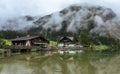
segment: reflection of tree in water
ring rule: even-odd
[[[80,74],[78,73],[87,74],[96,74],[96,70],[94,66],[92,64],[91,66],[90,60],[91,62],[90,58],[83,56],[72,56],[64,55],[62,56],[58,55],[54,55],[52,56],[46,57],[42,59],[39,60],[42,60],[38,62],[38,60],[36,66],[35,65],[33,66],[37,68],[35,70],[34,68],[34,73],[32,74],[40,74],[38,73],[45,74],[49,74],[47,73],[52,74]]]
[[[90,58],[88,57],[90,56],[82,55],[74,55],[73,58],[74,59],[71,63],[67,62],[68,63],[71,65],[73,65],[72,68],[74,72],[69,74],[74,74],[72,73],[76,74],[80,74],[78,73],[83,74],[96,74],[96,70],[94,66],[92,65],[90,64],[92,63],[90,63],[92,59]],[[68,68],[69,68],[69,67],[68,66]]]
[[[0,73],[2,69],[2,65],[0,65]]]
[[[21,74],[21,71],[23,71],[22,74],[120,74],[120,56],[116,56],[110,57],[111,56],[105,57],[98,55],[98,58],[97,55],[92,56],[88,55],[81,54],[73,55],[58,55],[58,54],[50,56],[37,56],[39,55],[35,56],[35,55],[33,56],[24,54],[27,56],[31,56],[31,59],[26,61],[25,56],[21,55],[23,56],[15,56],[8,59],[4,59],[3,62],[1,59],[0,64],[0,74],[1,74],[1,72],[5,74],[7,73],[12,74],[14,73]]]
[[[51,56],[45,57],[43,58],[38,61],[37,62],[32,64],[31,66],[34,66],[34,70],[33,74],[41,74],[39,73],[44,74],[49,74],[47,73],[52,74],[57,74],[55,73],[60,74],[68,74],[67,69],[66,63],[64,59],[63,61],[63,58],[57,55],[52,55],[54,56],[49,57]]]

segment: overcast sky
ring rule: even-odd
[[[10,19],[14,17],[17,17],[27,15],[32,15],[34,16],[41,15],[39,16],[43,15],[50,14],[50,13],[58,11],[72,4],[79,4],[83,3],[103,6],[110,8],[112,8],[114,11],[115,12],[119,15],[120,13],[120,0],[98,0],[100,1],[96,0],[0,0],[0,21],[3,20]]]

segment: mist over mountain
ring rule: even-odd
[[[105,35],[110,34],[110,35],[115,37],[118,38],[120,37],[120,30],[119,32],[120,26],[118,18],[114,12],[109,8],[102,7],[100,6],[84,5],[73,5],[69,7],[64,9],[59,12],[54,13],[50,15],[45,16],[37,20],[37,21],[34,23],[38,25],[38,27],[41,27],[41,32],[43,28],[44,29],[51,31],[59,31],[61,30],[65,32],[79,33],[82,30],[86,30],[90,32],[88,33],[94,33],[100,35],[98,36],[102,36]]]
[[[12,19],[9,19],[9,20],[5,22],[0,24],[0,30],[12,30],[19,31],[20,30],[25,31],[29,29],[30,27],[35,26],[33,22],[36,21],[37,17],[27,16],[23,16],[25,17],[20,17]]]
[[[59,34],[57,35],[62,35],[64,33],[73,33],[78,34],[82,31],[85,30],[89,32],[89,34],[98,34],[100,36],[110,35],[119,39],[120,37],[120,26],[119,21],[117,16],[112,9],[99,6],[87,5],[72,5],[58,12],[52,13],[52,14],[41,17],[34,17],[28,16],[22,17],[15,19],[10,20],[4,24],[2,26],[1,24],[1,29],[4,30],[17,30],[15,31],[24,30],[30,32],[34,34],[39,34],[47,32],[55,32]]]

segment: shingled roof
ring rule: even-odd
[[[29,40],[40,37],[41,36],[26,36],[24,37],[20,37],[13,39],[10,40],[12,41],[24,41]]]
[[[59,41],[60,42],[78,42],[78,40],[76,38],[67,36],[63,36],[65,37],[61,37]]]
[[[61,37],[59,41],[60,42],[64,41],[65,43],[67,41],[68,43],[68,41],[73,42],[74,37],[73,39],[73,37],[63,36],[65,37]],[[67,39],[68,40],[66,40],[66,39]]]

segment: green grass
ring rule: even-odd
[[[105,50],[109,48],[108,46],[104,45],[99,45],[95,46],[96,49],[101,50]]]
[[[52,46],[56,46],[57,44],[57,42],[55,41],[50,41],[50,45]]]
[[[12,45],[12,42],[11,41],[6,39],[2,39],[6,46],[7,45]]]

